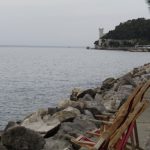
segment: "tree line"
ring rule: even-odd
[[[142,42],[142,41],[146,43],[145,44],[150,41],[150,19],[139,18],[137,19],[129,20],[123,23],[120,23],[117,27],[116,25],[115,29],[110,31],[101,38],[103,39],[107,39],[124,40],[138,40]]]

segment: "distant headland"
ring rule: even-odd
[[[109,31],[108,33],[104,34],[104,30],[103,28],[99,28],[99,39],[94,42],[95,48],[95,49],[99,49],[116,50],[135,51],[146,51],[150,52],[150,19],[139,18],[137,19],[129,20],[123,23],[121,23],[117,26],[116,26],[114,30]]]

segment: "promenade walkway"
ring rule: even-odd
[[[150,107],[147,109],[146,110],[143,114],[142,112],[142,114],[137,121],[138,131],[139,135],[140,145],[143,149],[146,142],[148,135],[150,135]],[[144,97],[145,98],[150,100],[150,88],[149,88]]]

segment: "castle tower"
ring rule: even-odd
[[[104,35],[104,28],[99,28],[99,46],[101,47],[102,40],[101,39]]]
[[[104,28],[99,28],[99,40],[104,34]]]

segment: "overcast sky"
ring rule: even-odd
[[[92,45],[94,41],[98,38],[98,27],[104,27],[106,32],[112,29],[121,22],[131,19],[141,17],[149,18],[150,14],[145,0],[0,0],[0,45],[5,44],[12,45],[54,45],[83,46]]]

